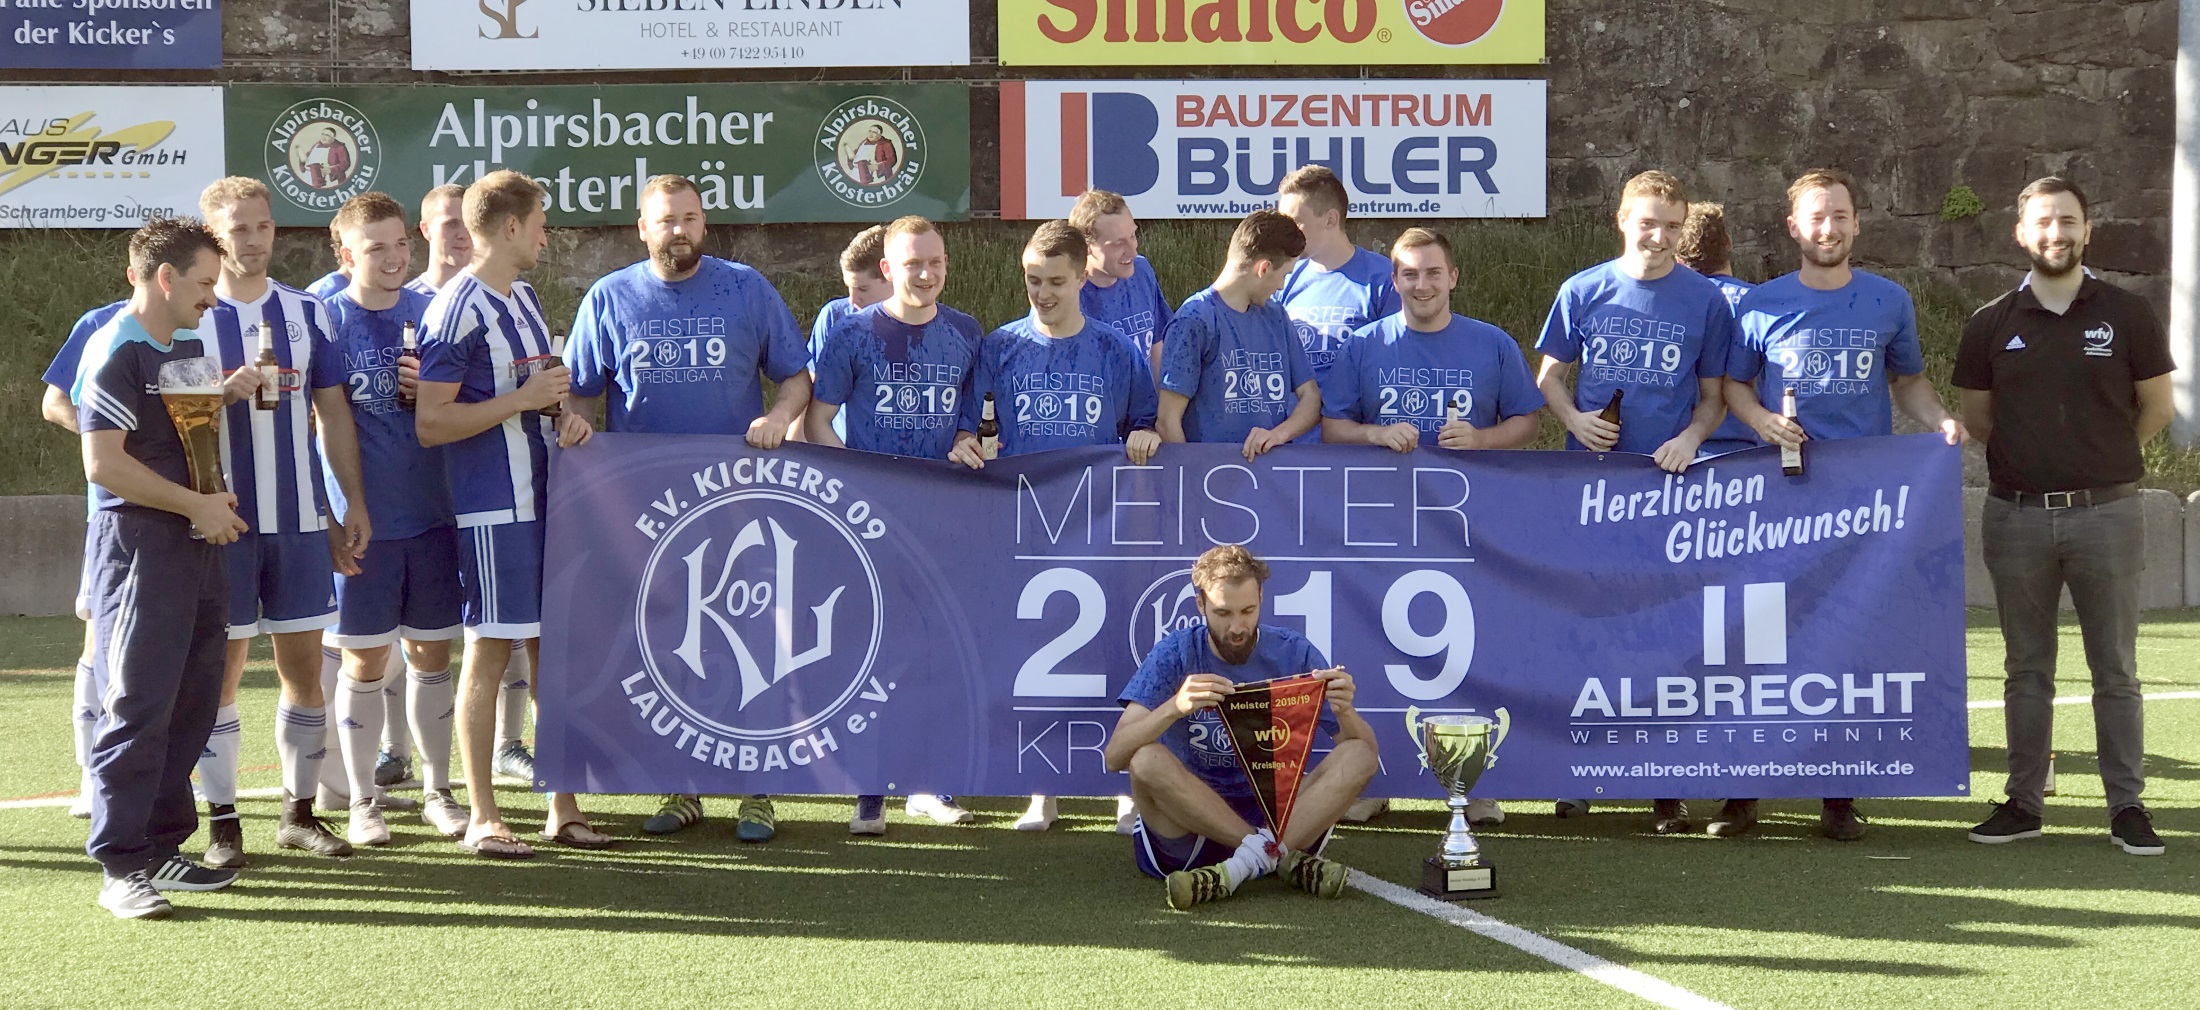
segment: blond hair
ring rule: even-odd
[[[1210,548],[1194,562],[1190,577],[1193,586],[1205,597],[1212,591],[1246,579],[1264,584],[1271,574],[1269,566],[1241,545],[1224,545]]]
[[[520,172],[504,169],[483,176],[464,190],[463,217],[469,233],[488,236],[508,218],[517,218],[523,222],[531,212],[541,207],[547,194],[543,187],[532,178]]]
[[[206,187],[199,196],[199,207],[203,215],[211,217],[216,209],[233,206],[248,200],[256,199],[267,203],[272,210],[271,192],[264,182],[254,178],[241,176],[229,176],[217,180]]]

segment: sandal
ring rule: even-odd
[[[540,834],[542,838],[564,846],[586,850],[600,850],[609,848],[616,844],[615,838],[597,831],[584,820],[573,820],[562,824],[554,833],[546,829]]]
[[[500,859],[531,859],[535,854],[532,848],[510,835],[487,835],[473,841],[462,837],[456,841],[458,845],[482,857]]]

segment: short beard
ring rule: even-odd
[[[703,255],[699,247],[692,243],[688,245],[686,256],[674,254],[672,244],[668,244],[651,250],[652,260],[667,273],[677,275],[690,273],[697,268]]]
[[[1214,652],[1225,662],[1232,665],[1242,664],[1248,660],[1258,640],[1257,632],[1248,638],[1242,650],[1234,654],[1224,640],[1216,635],[1211,625],[1209,631],[1210,645]]]
[[[2068,258],[2059,265],[2048,258],[2056,253],[2044,254],[2027,247],[2027,253],[2035,273],[2045,278],[2063,278],[2082,267],[2082,247],[2071,245],[2059,252]]]
[[[1828,269],[1841,266],[1847,263],[1850,257],[1850,247],[1843,246],[1838,253],[1829,259],[1820,245],[1813,243],[1801,247],[1804,259],[1814,266]]]

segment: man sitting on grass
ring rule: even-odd
[[[1199,594],[1204,623],[1177,631],[1156,644],[1119,699],[1125,710],[1104,752],[1110,771],[1128,769],[1139,818],[1131,836],[1139,870],[1166,881],[1168,905],[1177,911],[1230,896],[1245,881],[1279,870],[1294,886],[1328,899],[1342,894],[1348,868],[1320,857],[1332,829],[1378,770],[1375,732],[1353,708],[1354,681],[1300,634],[1259,621],[1268,566],[1239,545],[1207,550],[1192,567],[1191,581]],[[1262,819],[1251,783],[1237,763],[1216,705],[1238,685],[1309,673],[1328,681],[1321,726],[1334,740],[1334,749],[1305,777],[1282,839],[1252,823]]]

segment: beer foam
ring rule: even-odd
[[[226,395],[226,391],[221,385],[210,386],[170,386],[161,388],[161,394],[165,396],[187,396],[196,395],[219,396]]]

